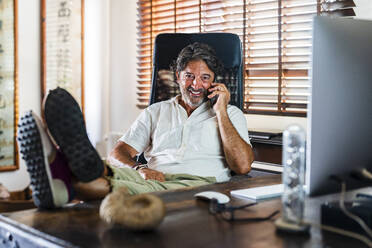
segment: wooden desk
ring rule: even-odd
[[[237,181],[194,188],[165,192],[154,193],[163,199],[167,208],[167,215],[163,222],[155,231],[138,233],[129,231],[116,227],[110,227],[99,219],[98,212],[99,202],[86,203],[51,211],[27,210],[0,215],[0,236],[4,239],[0,241],[0,246],[13,245],[8,247],[113,247],[219,247],[319,247],[366,247],[361,243],[352,239],[329,233],[322,233],[318,228],[311,228],[311,236],[302,236],[277,233],[272,221],[245,223],[231,223],[216,219],[215,216],[208,214],[208,203],[193,200],[193,195],[197,192],[208,190],[213,190],[227,193],[233,189],[275,184],[280,183],[281,179],[279,175],[256,178],[244,179]],[[281,207],[280,198],[259,203],[243,212],[244,217],[256,217],[266,215]],[[336,195],[307,199],[305,215],[307,220],[319,223],[319,205],[326,199],[333,199]],[[234,199],[232,204],[242,204],[243,200]]]

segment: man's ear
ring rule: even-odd
[[[176,79],[176,83],[179,83],[180,75],[180,73],[176,71],[175,73]]]

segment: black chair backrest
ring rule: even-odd
[[[220,81],[226,84],[231,94],[230,104],[234,105],[241,109],[243,108],[243,75],[242,52],[241,43],[239,38],[236,34],[226,33],[166,33],[157,35],[155,40],[153,62],[152,82],[150,104],[169,99],[179,94],[178,84],[174,83],[174,75],[170,70],[170,66],[176,59],[179,53],[183,48],[192,43],[197,42],[208,44],[215,50],[217,55],[224,65],[225,70]]]

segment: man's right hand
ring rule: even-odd
[[[139,170],[139,173],[143,175],[146,180],[150,179],[157,180],[161,182],[164,182],[165,180],[165,175],[162,173],[158,171],[152,169],[146,168],[144,168]]]

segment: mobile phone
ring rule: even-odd
[[[216,103],[218,99],[218,95],[215,96],[210,99],[209,100],[211,104],[212,108],[213,107],[215,103]]]
[[[209,99],[211,107],[213,107],[215,103],[216,103],[218,99],[218,95],[215,96],[210,99]],[[221,80],[217,80],[217,77],[215,77],[213,81],[215,84],[215,82],[219,82]]]

